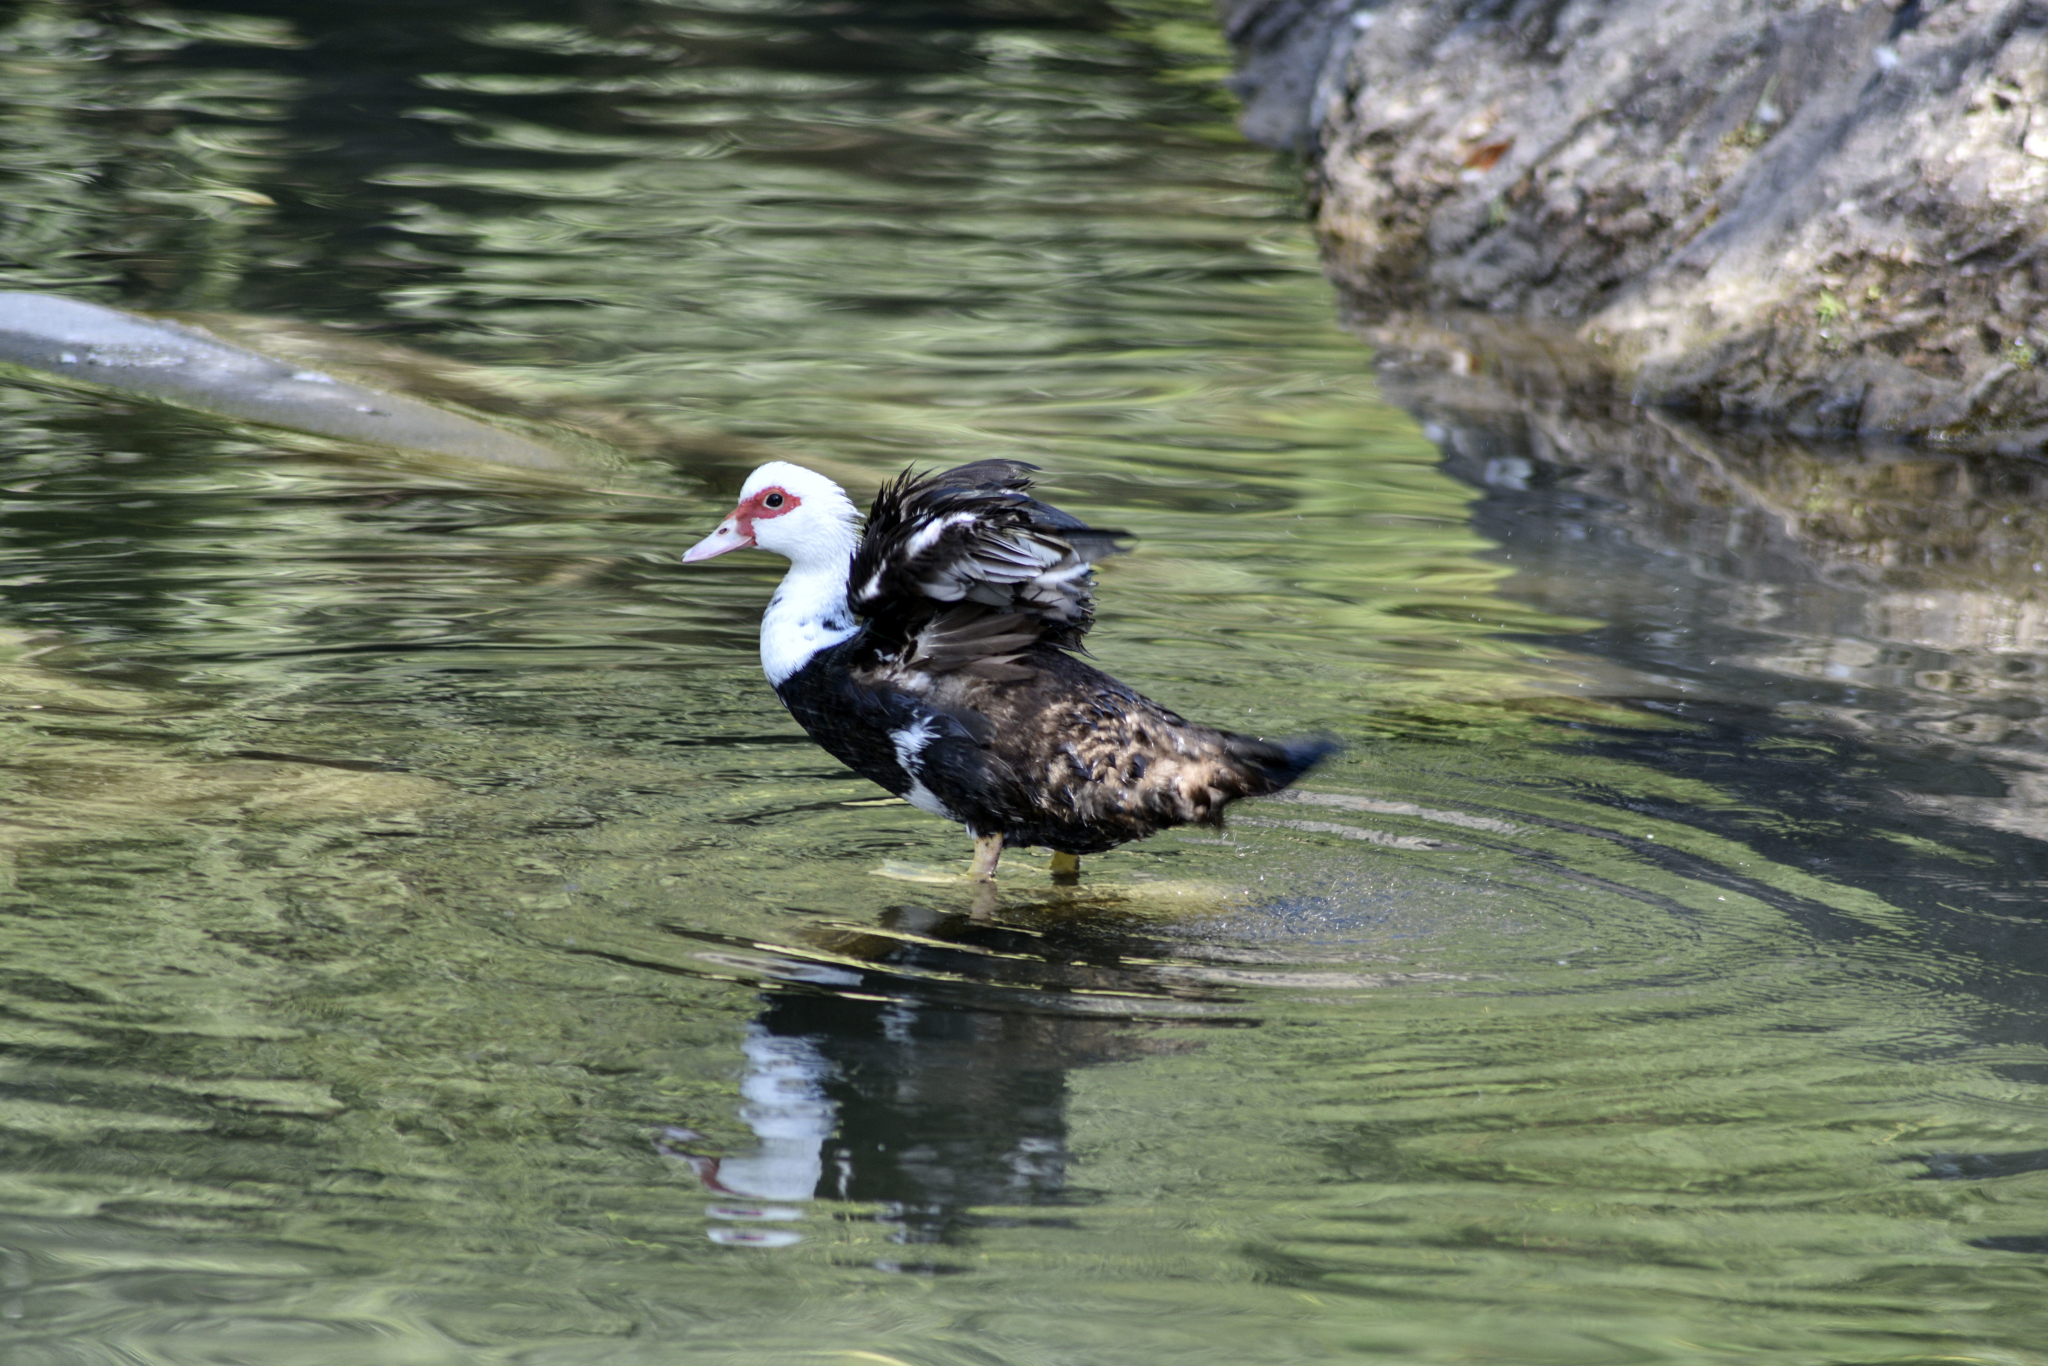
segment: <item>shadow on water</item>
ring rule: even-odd
[[[1228,992],[1170,981],[1143,966],[1164,948],[1159,940],[1125,937],[1069,900],[1054,920],[1007,924],[985,915],[900,904],[883,913],[873,928],[814,934],[830,961],[786,958],[766,969],[782,979],[747,1030],[743,1117],[759,1141],[754,1149],[719,1156],[689,1145],[703,1136],[685,1128],[668,1130],[661,1150],[688,1165],[709,1193],[729,1199],[712,1207],[714,1242],[785,1246],[799,1235],[774,1225],[801,1217],[802,1210],[776,1206],[819,1199],[866,1208],[904,1246],[959,1243],[986,1228],[1075,1228],[1055,1210],[1090,1203],[1090,1192],[1068,1184],[1068,1073],[1155,1052],[1156,1038],[1132,1025],[1160,1018],[1255,1026]],[[937,1274],[966,1268],[908,1252],[875,1262],[883,1270]]]

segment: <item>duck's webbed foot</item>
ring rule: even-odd
[[[1001,833],[974,836],[975,853],[969,874],[970,880],[981,882],[994,882],[997,865],[1004,847],[1004,841]]]

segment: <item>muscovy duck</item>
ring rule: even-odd
[[[763,615],[760,638],[763,669],[782,702],[817,743],[847,766],[921,809],[965,825],[976,843],[970,877],[990,882],[1004,846],[1049,846],[1055,874],[1075,874],[1080,858],[1182,823],[1220,824],[1230,801],[1283,790],[1337,747],[1325,737],[1264,741],[1188,722],[1075,657],[1093,617],[1093,562],[1118,550],[1119,533],[1101,530],[1028,496],[1034,465],[988,460],[918,477],[907,472],[878,493],[861,533],[856,508],[837,483],[787,461],[766,463],[748,476],[733,514],[681,558],[692,563],[751,546],[783,555],[793,564]]]

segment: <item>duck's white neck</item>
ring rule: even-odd
[[[762,667],[771,685],[778,687],[807,663],[819,650],[841,643],[859,630],[847,602],[850,559],[858,535],[847,526],[843,546],[808,548],[802,559],[795,561],[775,593],[763,617],[760,634]]]

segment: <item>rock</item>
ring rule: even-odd
[[[2048,0],[1324,0],[1222,0],[1224,28],[1238,48],[1247,133],[1308,150],[1314,215],[1329,267],[1367,324],[1402,313],[1462,307],[1564,325],[1600,352],[1637,398],[1707,414],[1768,419],[1798,431],[1922,436],[2011,449],[2039,449],[2048,406]]]
[[[1349,45],[1354,6],[1347,0],[1266,0],[1262,3],[1224,3],[1220,8],[1227,35],[1240,56],[1239,70],[1228,84],[1244,105],[1239,127],[1255,142],[1305,152],[1330,95],[1330,80],[1340,73]]]

